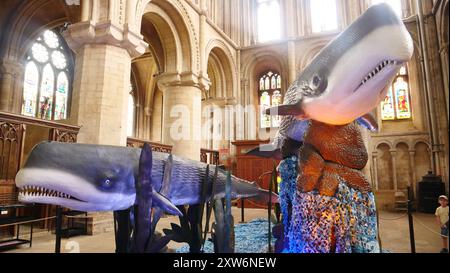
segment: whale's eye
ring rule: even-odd
[[[328,83],[326,78],[322,77],[318,74],[316,74],[312,77],[311,82],[311,86],[315,93],[321,93],[325,91],[327,87]]]
[[[104,187],[108,187],[112,186],[112,180],[108,178],[106,178],[105,180],[104,178],[103,185]]]
[[[321,81],[319,76],[315,75],[313,78],[312,82],[313,86],[318,87],[320,83],[320,81]]]

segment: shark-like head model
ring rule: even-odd
[[[333,125],[343,125],[348,124],[356,120],[371,130],[377,130],[376,120],[367,115],[385,98],[391,82],[403,64],[411,59],[413,52],[413,40],[402,21],[388,4],[378,4],[371,7],[338,36],[325,46],[304,70],[286,92],[283,105],[268,109],[267,114],[283,116],[278,134],[273,144],[258,151],[255,150],[249,153],[261,156],[274,157],[275,151],[279,151],[284,143],[289,143],[288,138],[301,144],[304,132],[307,128],[307,120],[311,119]]]
[[[29,203],[41,203],[58,205],[76,210],[87,211],[107,211],[124,210],[134,205],[136,201],[136,186],[135,182],[138,176],[141,149],[124,147],[81,144],[71,144],[55,142],[42,142],[34,147],[25,164],[16,176],[16,185],[19,189],[19,201]],[[160,195],[164,173],[164,167],[169,158],[169,154],[153,152],[151,174],[153,186],[153,195],[154,203],[160,206],[164,206],[163,210],[177,214],[175,206],[201,203],[201,184],[206,174],[206,164],[173,156],[173,164],[170,177],[170,191],[166,197]],[[260,188],[256,184],[232,177],[232,198],[249,197],[266,202],[271,197],[273,202],[278,202],[278,197],[274,194],[269,197],[268,193]],[[215,198],[224,197],[226,176],[219,170],[214,194]],[[210,177],[214,174],[215,166],[210,166]],[[212,197],[211,190],[208,196]]]

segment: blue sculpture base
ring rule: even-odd
[[[284,247],[281,252],[288,253],[380,253],[377,237],[377,220],[375,198],[372,192],[362,193],[346,185],[342,180],[334,197],[320,195],[317,191],[305,193],[298,192],[296,187],[298,159],[293,156],[282,161],[278,167],[283,181],[280,186],[280,201],[283,215],[284,233],[285,238],[281,238]]]
[[[292,220],[290,224],[290,230],[288,235],[289,245],[285,252],[294,253],[380,253],[380,251],[377,239],[377,222],[375,201],[373,193],[363,194],[347,186],[343,183],[340,183],[337,193],[334,197],[322,196],[316,192],[302,193],[297,193],[293,201]]]

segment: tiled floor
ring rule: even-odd
[[[410,246],[408,219],[406,215],[402,217],[403,213],[380,212],[380,236],[383,248],[395,253],[410,253]],[[435,222],[435,216],[431,214],[415,213],[414,215],[415,219],[414,224],[416,247],[417,253],[435,253],[440,251],[441,247],[441,237],[433,231],[438,233],[439,229]],[[61,252],[103,253],[108,252],[114,252],[115,248],[114,237],[113,231],[93,236],[80,236],[62,240],[61,247]],[[50,253],[54,252],[54,235],[49,233],[42,233],[34,237],[32,248],[25,245],[5,252],[18,253]],[[246,209],[245,220],[248,221],[255,218],[265,218],[267,215],[267,211],[258,209]],[[158,230],[165,228],[169,228],[171,222],[178,223],[178,219],[172,217],[162,218],[158,226]],[[233,207],[233,214],[236,222],[240,221],[240,210]],[[169,248],[177,248],[181,244],[170,242]]]

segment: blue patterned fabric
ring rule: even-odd
[[[280,197],[280,205],[282,216],[282,220],[284,228],[284,234],[288,234],[290,227],[288,213],[289,215],[289,205],[292,204],[296,194],[297,189],[296,185],[297,177],[297,173],[298,159],[295,155],[281,161],[278,168],[281,178],[279,197]]]
[[[287,245],[283,251],[285,253],[375,253],[380,252],[377,236],[377,224],[375,198],[373,193],[364,194],[347,186],[344,180],[340,182],[337,193],[333,197],[323,196],[316,191],[305,193],[298,192],[296,187],[298,159],[294,156],[281,161],[279,169],[282,179],[280,186],[280,202],[287,239]],[[292,205],[292,214],[290,224],[287,214],[290,201]]]
[[[376,210],[373,193],[363,194],[347,186],[342,181],[335,197],[322,196],[317,192],[297,193],[294,200],[293,219],[288,237],[289,237],[289,248],[287,252],[294,253],[328,253],[332,252],[341,253],[376,253],[380,252],[379,245],[377,239],[377,227]]]

